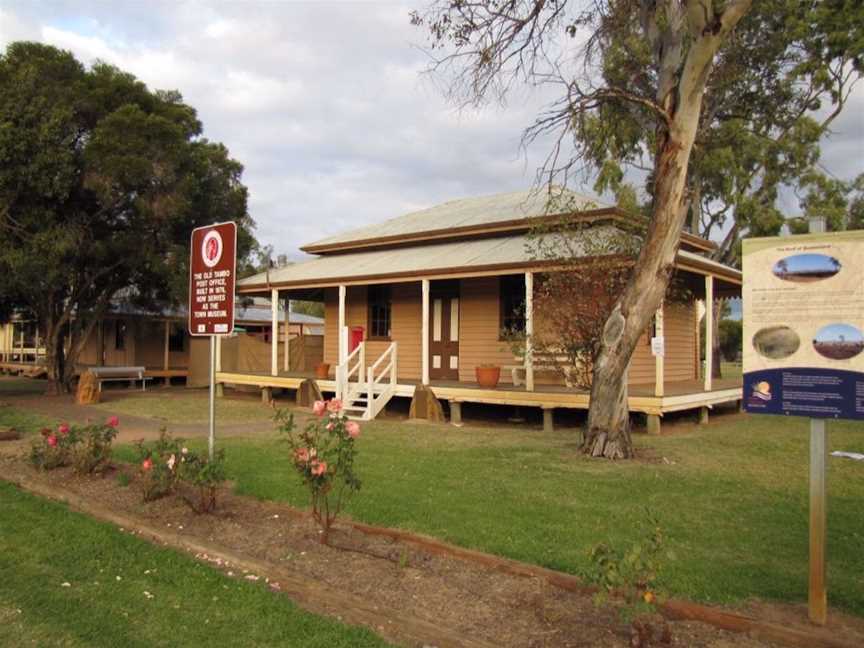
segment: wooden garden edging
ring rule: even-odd
[[[135,531],[149,540],[198,554],[204,554],[258,574],[262,574],[279,583],[280,589],[304,609],[314,613],[340,617],[347,623],[369,627],[390,640],[436,645],[440,648],[493,648],[492,644],[450,630],[435,622],[417,617],[406,617],[402,612],[397,621],[384,608],[369,605],[364,599],[297,576],[285,568],[249,557],[215,544],[205,545],[174,532],[152,527],[136,519],[95,504],[76,494],[64,492],[25,477],[11,479],[0,477],[31,493],[68,504],[72,508],[98,519]],[[659,604],[659,611],[668,619],[699,621],[727,631],[749,634],[754,637],[782,643],[799,648],[856,648],[855,644],[833,637],[829,628],[796,629],[713,607],[685,601],[671,599]],[[383,537],[415,546],[430,553],[472,562],[503,573],[543,580],[552,585],[575,593],[594,594],[598,588],[587,585],[576,576],[550,569],[452,545],[421,534],[346,520],[341,523],[365,534]],[[286,506],[287,511],[294,517],[308,517],[308,513]]]
[[[699,621],[732,632],[747,633],[756,638],[780,642],[799,648],[857,648],[852,644],[832,637],[827,629],[814,627],[808,631],[794,629],[736,613],[687,601],[669,599],[658,606],[660,612],[670,620],[688,620]],[[396,529],[377,527],[357,522],[347,521],[345,525],[367,534],[382,536],[414,545],[430,553],[453,557],[483,565],[504,573],[541,579],[556,587],[577,593],[592,594],[597,592],[597,587],[587,585],[576,576],[550,569],[452,545],[430,537]]]

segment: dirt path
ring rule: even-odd
[[[12,394],[0,395],[0,400],[14,407],[30,411],[57,420],[79,423],[105,420],[109,414],[105,409],[84,405],[77,405],[71,395],[61,396],[48,396],[36,394]],[[139,439],[152,440],[158,438],[163,421],[152,418],[123,414],[116,443],[130,443]],[[247,423],[218,423],[218,433],[219,437],[260,436],[263,430],[276,429],[271,422],[263,420],[251,426]],[[208,423],[170,423],[170,431],[173,436],[185,438],[206,438],[208,434]],[[124,397],[135,396],[130,392],[117,392]],[[105,402],[110,402],[110,398],[115,394],[107,394]],[[166,395],[172,394],[166,390]]]

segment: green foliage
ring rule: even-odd
[[[730,361],[736,360],[742,352],[742,343],[743,335],[742,322],[739,320],[724,319],[719,322],[719,337],[720,351],[724,358]]]
[[[178,92],[152,91],[134,77],[102,62],[86,68],[69,53],[41,43],[13,42],[0,58],[0,247],[0,310],[21,309],[35,314],[48,350],[49,378],[57,385],[69,386],[80,347],[95,321],[119,295],[137,306],[151,308],[185,301],[189,234],[194,227],[224,220],[238,221],[238,254],[241,261],[256,247],[251,232],[254,225],[247,212],[247,191],[241,182],[242,166],[230,157],[225,146],[202,138],[202,127],[193,108],[183,103]],[[71,338],[67,359],[63,341]]]
[[[32,441],[28,457],[31,464],[36,468],[44,470],[50,470],[67,466],[71,463],[71,451],[75,441],[69,434],[62,434],[51,430],[47,428],[43,428],[40,433],[40,437]]]
[[[196,513],[211,513],[216,509],[218,488],[226,481],[224,448],[217,450],[212,461],[205,453],[198,453],[189,449],[181,438],[173,438],[163,426],[157,440],[150,445],[142,440],[135,444],[136,458],[142,483],[142,497],[146,503],[179,492],[184,500]]]
[[[603,331],[608,318],[630,278],[644,238],[645,220],[636,207],[631,188],[623,184],[618,187],[618,193],[629,207],[633,220],[626,223],[588,222],[570,217],[573,206],[557,202],[557,197],[550,201],[550,209],[569,215],[535,226],[529,234],[527,251],[533,258],[559,268],[556,272],[537,274],[534,292],[535,310],[544,314],[543,330],[535,330],[532,340],[534,354],[543,358],[542,364],[556,369],[568,384],[583,389],[591,389],[594,363],[600,351]],[[667,290],[666,301],[670,303],[685,303],[693,298],[690,290],[677,274],[673,274]],[[514,353],[523,354],[525,349],[523,336],[504,336],[511,341]],[[572,194],[561,192],[562,200]]]
[[[852,181],[846,182],[828,177],[820,173],[812,173],[805,180],[807,192],[800,201],[803,212],[802,217],[789,220],[788,225],[792,234],[800,234],[809,232],[809,219],[814,218],[824,219],[828,231],[860,230],[864,228],[864,172]]]
[[[131,482],[131,478],[128,474],[124,472],[120,472],[117,476],[117,482],[119,486],[125,488],[129,486]]]
[[[555,142],[541,175],[551,183],[593,177],[596,192],[616,192],[631,170],[643,177],[650,206],[659,172],[655,158],[666,127],[657,106],[673,111],[686,100],[675,85],[686,67],[667,53],[688,50],[698,38],[699,20],[731,3],[703,3],[702,11],[676,13],[683,3],[641,3],[634,0],[607,0],[586,6],[575,1],[498,3],[491,0],[469,3],[438,0],[427,11],[411,13],[412,23],[427,31],[435,56],[434,70],[451,72],[449,94],[460,101],[481,102],[502,97],[522,83],[552,89],[554,99],[525,131],[525,139]],[[728,263],[738,262],[738,242],[743,235],[775,235],[785,222],[777,203],[780,187],[803,185],[819,161],[820,141],[847,103],[852,89],[864,70],[864,4],[855,0],[761,0],[754,2],[718,51],[706,82],[696,137],[686,175],[692,198],[690,228],[696,234],[725,237],[716,257]],[[564,56],[573,39],[580,39],[580,47]]]
[[[112,442],[118,432],[116,425],[100,424],[96,425],[89,425],[77,430],[73,429],[70,435],[74,434],[78,443],[72,448],[72,460],[75,471],[81,474],[89,474],[100,472],[106,468],[111,460]]]
[[[323,318],[324,316],[324,302],[314,302],[298,300],[292,300],[291,303],[292,312]]]
[[[294,468],[310,496],[313,517],[321,528],[321,543],[328,543],[330,528],[340,513],[345,502],[360,489],[361,483],[353,470],[356,454],[355,439],[359,436],[360,428],[357,422],[349,420],[342,410],[342,404],[338,399],[327,401],[316,401],[313,408],[314,416],[301,433],[296,430],[293,415],[283,410],[277,412],[276,418],[280,430],[290,449]]]
[[[179,457],[182,451],[182,440],[173,438],[164,427],[160,431],[160,436],[154,443],[149,445],[142,440],[136,443],[137,457],[142,484],[142,495],[145,502],[153,501],[173,493],[177,485]]]
[[[225,449],[219,449],[215,452],[212,462],[206,455],[193,452],[184,446],[180,451],[178,474],[179,480],[192,488],[195,494],[191,497],[184,496],[185,501],[197,513],[209,513],[215,511],[217,500],[216,495],[219,487],[226,481],[225,462]]]
[[[665,561],[674,559],[674,554],[665,547],[665,538],[657,518],[651,511],[646,509],[641,538],[634,542],[625,550],[613,547],[606,543],[597,544],[589,551],[589,561],[590,567],[587,574],[590,581],[598,585],[600,589],[594,600],[599,604],[605,603],[613,593],[623,594],[628,604],[622,611],[630,619],[639,615],[652,612],[657,601],[657,579]]]
[[[117,434],[118,419],[111,417],[106,423],[81,426],[71,426],[62,422],[55,431],[48,428],[43,428],[39,437],[32,441],[28,457],[31,464],[38,469],[49,470],[72,465],[76,473],[84,475],[99,472],[106,468],[111,459],[112,443]]]

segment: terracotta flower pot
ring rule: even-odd
[[[475,369],[475,373],[476,379],[479,385],[484,388],[491,389],[496,387],[500,379],[501,366],[477,366]]]
[[[316,378],[323,379],[328,379],[329,375],[330,363],[319,363],[316,367],[315,372]]]

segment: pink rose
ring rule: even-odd
[[[49,446],[53,447],[57,446],[58,442],[58,440],[56,436],[52,434],[51,434],[46,437],[46,440]]]
[[[321,416],[324,414],[326,407],[326,402],[318,400],[314,402],[313,407],[313,413],[317,416]]]
[[[357,422],[352,420],[347,422],[345,426],[346,431],[348,435],[352,438],[357,438],[360,433],[360,426]]]
[[[58,432],[63,435],[67,435],[69,433],[70,429],[69,425],[66,423],[61,423],[58,427]]]
[[[338,414],[342,409],[342,402],[338,399],[334,398],[327,402],[326,407],[329,412],[333,414]]]
[[[107,425],[113,428],[115,428],[119,426],[119,419],[115,414],[107,419],[106,424]]]
[[[335,426],[333,422],[329,422],[326,426],[326,428],[328,431],[332,431],[333,430]]]
[[[320,476],[325,474],[327,470],[327,466],[326,462],[313,461],[310,466],[312,475],[315,476]]]
[[[152,469],[153,465],[153,463],[152,459],[148,457],[142,463],[142,468],[144,471],[148,471]]]
[[[309,460],[309,451],[305,448],[297,448],[294,454],[296,462],[301,463],[307,463]]]

